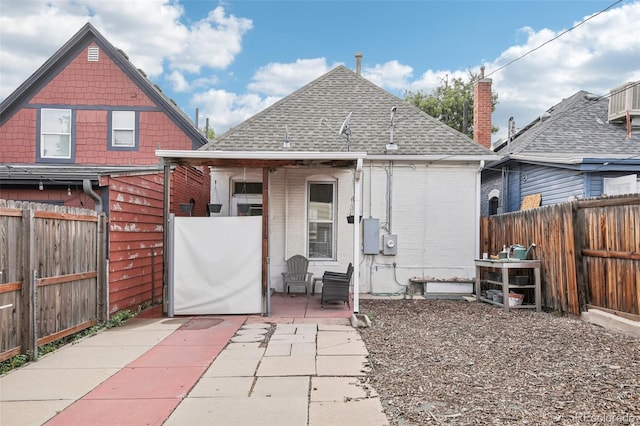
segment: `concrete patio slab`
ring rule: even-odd
[[[225,360],[253,359],[258,360],[263,356],[265,352],[265,348],[256,346],[257,347],[243,348],[238,348],[231,350],[225,350],[216,357],[216,361]]]
[[[287,342],[280,342],[270,341],[268,345],[264,354],[265,357],[278,356],[290,356],[291,352],[292,344]],[[315,346],[312,342],[310,344]]]
[[[337,322],[335,324],[331,323],[318,323],[318,331],[354,331],[353,327],[351,326],[349,320]]]
[[[316,339],[316,335],[306,334],[273,334],[270,339],[270,342],[291,343],[315,343]]]
[[[253,397],[306,397],[309,392],[309,377],[304,376],[302,377],[261,377],[257,378],[251,395]]]
[[[290,356],[312,355],[316,354],[316,343],[292,343],[291,346],[291,351]]]
[[[364,343],[357,332],[352,330],[347,332],[331,331],[333,332],[319,332],[317,338],[317,351],[318,355],[365,355],[368,353]]]
[[[235,343],[245,343],[256,342],[260,342],[264,339],[264,335],[239,335],[231,338],[231,341]]]
[[[221,398],[244,397],[248,396],[254,382],[254,377],[202,377],[187,396],[190,398]]]
[[[261,343],[257,342],[229,342],[225,348],[225,350],[235,350],[250,349],[248,348],[255,349],[260,348]]]
[[[381,402],[376,398],[359,400],[351,400],[347,402],[310,402],[309,407],[309,426],[351,426],[355,425],[380,426],[390,425],[382,410]]]
[[[283,356],[281,357],[267,357],[263,358],[259,366],[256,376],[307,376],[316,374],[316,363],[315,356]]]
[[[203,377],[244,377],[248,376],[253,377],[260,361],[259,359],[216,359],[205,373]]]
[[[3,401],[0,404],[0,424],[5,425],[41,425],[76,401],[73,399],[61,399],[59,400],[23,401]]]
[[[307,425],[308,402],[306,396],[299,397],[274,397],[218,398],[186,398],[174,411],[164,424],[166,426],[173,426],[196,425],[206,423],[212,424],[215,418],[215,424],[224,425],[280,426],[287,425]]]
[[[347,399],[359,399],[378,396],[374,389],[367,385],[362,383],[357,377],[313,377],[311,380],[311,386],[310,401],[336,401],[343,402]]]
[[[94,336],[79,343],[83,345],[90,346],[152,346],[157,344],[171,334],[173,330],[160,330],[132,331],[111,329],[101,332]]]
[[[36,362],[29,363],[24,369],[50,369],[67,368],[71,369],[96,368],[122,368],[153,347],[154,346],[106,346],[68,345],[53,352],[41,358]]]
[[[366,356],[362,355],[357,355],[339,356],[334,355],[330,356],[317,356],[316,360],[317,372],[317,376],[364,376],[366,373],[368,361]]]
[[[1,378],[0,387],[0,401],[49,400],[76,400],[118,372],[116,368],[68,369],[45,369],[23,368],[13,371]]]

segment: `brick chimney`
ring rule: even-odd
[[[487,148],[491,148],[491,134],[492,125],[491,121],[492,107],[492,79],[484,77],[485,66],[481,66],[480,71],[480,78],[474,87],[474,107],[473,111],[474,117],[474,140]]]

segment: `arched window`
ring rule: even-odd
[[[499,203],[499,194],[500,194],[499,190],[495,189],[494,189],[489,193],[488,197],[489,201],[489,215],[494,215],[498,213]]]

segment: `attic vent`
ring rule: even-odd
[[[610,91],[609,103],[608,120],[613,121],[625,119],[628,111],[631,117],[640,117],[640,82],[631,82]]]
[[[94,46],[95,47],[89,47],[88,50],[88,57],[87,55],[88,62],[98,62],[99,60],[99,48]]]

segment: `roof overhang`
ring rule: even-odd
[[[466,162],[497,161],[502,157],[498,155],[367,155],[366,159],[374,161],[413,161],[436,162]]]
[[[565,154],[551,154],[547,155],[543,154],[530,155],[518,154],[505,155],[502,159],[488,165],[488,167],[496,167],[511,161],[529,164],[546,165],[574,170],[589,171],[624,171],[636,169],[640,163],[640,155],[622,157],[618,154],[603,154],[593,158],[593,154],[583,154],[567,153]]]
[[[352,167],[368,156],[365,152],[325,152],[303,151],[211,151],[199,150],[195,151],[187,150],[156,150],[156,156],[160,158],[165,165],[205,165],[234,167],[232,166],[263,167],[312,166],[318,165]]]
[[[89,180],[97,182],[101,176],[108,175],[119,175],[144,174],[162,171],[161,167],[157,166],[70,166],[66,167],[58,165],[48,164],[37,165],[29,164],[4,164],[0,166],[0,182],[7,184],[18,184],[27,183],[35,181],[46,181],[52,184],[67,185],[80,183],[85,180]]]

